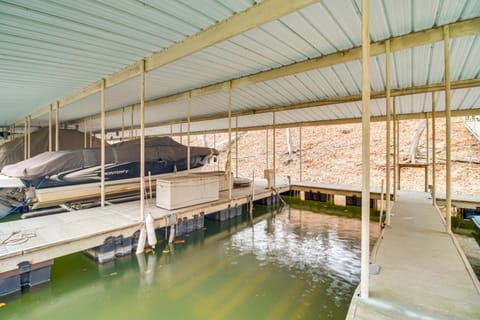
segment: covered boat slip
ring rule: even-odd
[[[20,262],[27,261],[33,264],[38,263],[76,252],[89,249],[103,244],[105,239],[111,236],[120,236],[129,237],[139,230],[141,223],[139,215],[139,201],[129,202],[35,218],[2,223],[0,230],[0,274],[17,269]],[[232,207],[240,206],[249,202],[252,195],[252,187],[232,189],[232,199],[229,200],[228,191],[220,192],[220,200],[174,210],[168,210],[160,208],[155,205],[155,198],[148,200],[146,204],[146,212],[151,214],[155,221],[155,228],[161,228],[169,225],[167,217],[173,217],[173,223],[178,219],[191,218],[202,213],[206,215]],[[266,181],[262,179],[255,179],[253,199],[257,200],[272,196],[274,192],[270,189],[266,189]],[[288,184],[277,182],[277,192],[283,192],[288,190]]]
[[[432,205],[428,193],[400,191],[392,211],[391,226],[385,229],[372,256],[372,263],[380,266],[379,273],[370,275],[370,299],[362,299],[354,295],[347,319],[353,320],[388,319],[480,319],[480,285],[463,253],[456,243],[453,235],[444,232],[444,223],[436,207]]]
[[[8,59],[0,58],[0,68],[5,76],[0,79],[0,125],[8,128],[10,135],[24,134],[24,158],[30,158],[30,132],[37,127],[49,127],[49,150],[59,149],[59,126],[78,128],[84,132],[84,148],[95,134],[102,139],[102,177],[104,177],[106,139],[130,139],[140,137],[140,161],[143,165],[145,135],[187,136],[188,145],[192,134],[228,132],[230,141],[234,130],[275,130],[282,128],[362,122],[362,239],[361,298],[367,304],[369,300],[369,273],[370,121],[386,121],[386,207],[390,211],[391,185],[395,186],[398,173],[399,120],[424,119],[432,123],[432,166],[435,170],[435,118],[445,116],[446,124],[446,217],[445,234],[451,233],[451,116],[480,115],[480,40],[480,7],[477,0],[388,1],[384,0],[294,0],[234,1],[182,1],[163,7],[157,3],[142,5],[136,2],[107,2],[87,6],[81,1],[67,1],[61,5],[50,1],[0,0],[2,19],[0,39],[12,44],[6,50]],[[143,220],[146,206],[153,207],[142,201],[129,204],[132,218],[119,226],[130,232]],[[86,237],[84,247],[98,245],[100,238],[97,233],[78,234]],[[398,215],[426,209],[419,202],[412,208],[397,206]],[[116,205],[84,211],[92,215],[92,225],[99,221],[92,212],[110,212]],[[16,252],[6,252],[0,264],[11,260],[7,256],[31,251],[18,247]],[[394,253],[407,258],[411,248],[400,245]],[[45,246],[39,244],[38,258],[49,259]],[[398,229],[387,213],[387,224],[396,232],[402,231],[401,222]],[[105,205],[105,186],[102,178],[101,204]],[[230,143],[227,163],[232,169],[232,152]],[[63,222],[58,225],[60,233],[71,228]],[[424,282],[426,295],[436,284]],[[437,181],[432,180],[434,200]],[[444,278],[456,277],[451,273],[444,273]],[[274,133],[272,154],[276,154]],[[273,156],[272,168],[275,173],[276,160]],[[140,190],[146,190],[142,178]],[[433,264],[439,257],[430,257]],[[404,225],[406,233],[412,226]]]

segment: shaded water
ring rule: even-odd
[[[163,246],[158,247],[156,254],[126,257],[106,265],[98,265],[79,252],[56,260],[52,270],[52,280],[50,285],[4,300],[8,304],[0,310],[0,319],[208,319],[344,319],[353,293],[359,281],[360,260],[360,220],[351,219],[285,208],[279,213],[268,212],[258,215],[265,207],[256,207],[257,216],[252,226],[240,220],[223,223],[206,221],[207,230],[195,232],[185,238],[185,243],[173,245],[170,253],[162,252]],[[378,235],[376,226],[371,225],[373,241]]]

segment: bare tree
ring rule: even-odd
[[[409,153],[406,163],[411,163],[413,164],[416,163],[416,156],[421,135],[422,135],[426,127],[426,119],[422,119],[418,126],[416,130],[410,146]]]

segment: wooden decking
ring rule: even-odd
[[[121,235],[130,236],[140,228],[140,221],[139,215],[140,207],[139,200],[125,203],[106,206],[47,216],[23,220],[1,223],[0,232],[0,273],[17,269],[17,264],[23,261],[28,261],[33,264],[94,247],[102,244],[107,237]],[[165,217],[175,214],[177,218],[190,218],[194,215],[202,213],[206,215],[222,210],[230,206],[239,206],[248,202],[247,198],[252,192],[252,187],[233,189],[232,200],[228,200],[228,192],[220,192],[220,200],[170,211],[156,207],[154,199],[148,200],[145,211],[150,212],[155,221],[156,228],[160,228],[166,225],[167,221]],[[265,188],[266,182],[260,179],[255,179],[255,201],[272,195],[273,191]],[[278,182],[276,187],[279,192],[288,191],[288,185]]]
[[[373,252],[372,261],[381,267],[379,274],[370,275],[370,297],[365,300],[354,296],[347,319],[480,319],[480,296],[477,290],[478,280],[469,271],[461,252],[456,245],[453,237],[444,232],[444,224],[437,210],[432,204],[427,193],[401,191],[392,211],[391,227],[386,228],[379,244],[377,253]]]

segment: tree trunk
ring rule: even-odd
[[[289,128],[287,128],[286,131],[286,140],[288,151],[288,158],[287,163],[290,163],[293,159],[293,153],[294,153],[292,145],[292,140],[291,133]]]
[[[414,164],[416,161],[416,155],[418,150],[418,146],[420,139],[421,136],[426,127],[426,119],[422,119],[418,126],[416,130],[410,146],[409,155],[406,162]]]

